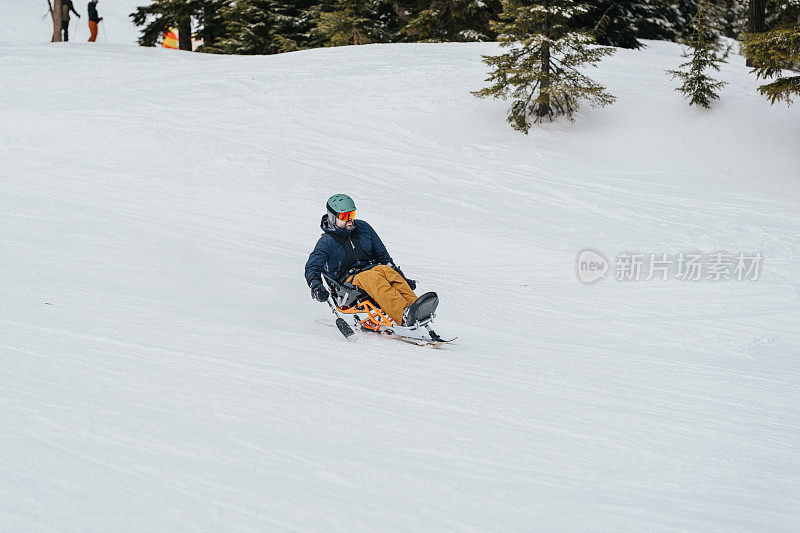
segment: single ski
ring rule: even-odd
[[[393,331],[375,331],[363,328],[360,330],[364,333],[369,333],[378,336],[384,336],[388,338],[421,346],[426,346],[432,348],[438,348],[446,344],[450,344],[459,337],[455,337],[451,339],[442,339],[440,338],[435,340],[401,335],[396,333]],[[331,323],[330,320],[318,319],[316,324],[332,327],[337,327],[336,324]]]
[[[382,335],[397,340],[421,346],[425,346],[433,348],[438,348],[446,344],[452,343],[457,337],[450,339],[443,339],[437,336],[433,339],[429,339],[404,335],[399,334],[391,330],[381,331],[374,331],[362,328],[362,331],[366,333],[372,333],[378,335]]]
[[[383,332],[387,337],[409,343],[432,348],[438,348],[446,344],[452,343],[457,337],[448,340],[444,339],[432,340],[404,336],[395,333]]]

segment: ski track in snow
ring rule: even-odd
[[[481,87],[486,72],[479,55],[495,51],[493,44],[386,45],[317,50],[269,57],[217,57],[110,44],[0,45],[0,328],[0,531],[526,530],[793,531],[800,520],[800,393],[800,276],[797,108],[769,107],[740,58],[732,57],[719,76],[730,83],[711,110],[689,109],[663,71],[681,62],[678,45],[651,42],[642,52],[621,50],[592,74],[619,98],[616,104],[519,135],[504,123],[506,103],[477,100],[468,93]],[[332,318],[329,309],[311,300],[301,275],[327,196],[349,192],[405,273],[442,297],[435,330],[458,341],[437,351],[369,336],[351,344],[315,321]],[[574,272],[577,253],[588,247],[613,260],[617,253],[762,252],[765,266],[758,281],[659,281],[579,283]]]

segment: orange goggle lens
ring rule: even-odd
[[[337,216],[340,220],[347,221],[353,220],[355,217],[355,210],[352,211],[339,213],[338,212]]]

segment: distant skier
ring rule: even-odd
[[[98,34],[98,23],[104,19],[98,16],[97,8],[97,4],[98,0],[90,0],[87,7],[88,13],[88,24],[90,31],[90,35],[89,42],[95,42]]]
[[[72,0],[62,0],[62,23],[63,41],[69,41],[69,33],[70,11],[74,13],[79,19],[80,17],[79,13],[75,9]]]
[[[330,296],[323,283],[319,273],[324,272],[339,282],[347,282],[367,292],[398,325],[409,326],[430,316],[416,316],[415,302],[422,301],[424,297],[419,299],[413,291],[416,287],[416,281],[405,278],[402,271],[394,265],[392,259],[378,235],[366,221],[354,219],[356,208],[352,199],[344,194],[337,194],[330,197],[326,205],[327,212],[322,218],[320,226],[324,233],[319,239],[305,266],[305,278],[314,298],[321,302],[326,302]]]

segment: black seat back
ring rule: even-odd
[[[355,303],[363,296],[368,294],[355,286],[345,282],[339,282],[334,279],[323,272],[322,275],[326,282],[337,306],[341,308],[350,307]]]

